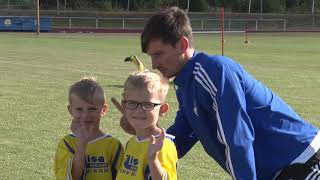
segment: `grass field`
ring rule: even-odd
[[[137,54],[146,66],[150,67],[149,57],[141,53],[138,35],[96,34],[42,34],[38,37],[31,33],[0,33],[0,163],[0,179],[53,179],[53,162],[55,149],[59,139],[69,132],[70,117],[66,109],[68,88],[70,84],[84,76],[94,75],[105,89],[108,97],[114,96],[119,99],[123,83],[128,74],[135,70],[135,66],[122,62],[125,57],[132,54]],[[259,80],[265,83],[284,99],[304,118],[320,127],[320,56],[319,52],[320,42],[320,34],[312,33],[272,33],[268,34],[249,34],[250,44],[244,44],[244,34],[226,34],[225,55],[229,56],[238,61]],[[184,158],[179,161],[179,179],[231,179],[213,160],[206,155],[200,144],[197,144]],[[103,130],[119,138],[124,144],[130,136],[123,132],[118,125],[120,115],[110,103],[110,109],[108,114],[102,121]],[[218,34],[210,35],[195,35],[194,43],[197,50],[206,51],[213,54],[220,54],[220,38]],[[174,120],[177,104],[173,87],[167,97],[172,109],[161,121],[161,125],[167,128]]]

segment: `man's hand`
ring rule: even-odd
[[[122,106],[116,99],[112,97],[111,100],[115,107],[121,112],[122,116],[120,119],[120,125],[123,130],[129,134],[134,135],[136,134],[134,129],[130,124],[124,114],[125,114],[125,112]]]
[[[156,138],[152,135],[151,134],[150,141],[148,147],[148,159],[151,160],[155,160],[160,150],[162,149],[164,140],[165,138],[165,131],[162,127],[161,130],[161,132],[160,137]]]

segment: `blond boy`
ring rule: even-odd
[[[118,171],[117,180],[129,180],[133,179],[138,180],[143,180],[152,178],[152,180],[163,179],[168,179],[172,180],[177,179],[176,169],[177,161],[177,154],[175,146],[172,140],[174,137],[165,133],[164,129],[158,127],[158,120],[168,111],[169,106],[165,101],[169,86],[168,81],[157,74],[149,71],[145,71],[135,73],[129,76],[124,85],[124,90],[122,104],[122,111],[130,124],[135,129],[135,135],[126,143],[125,154],[120,170]]]
[[[76,180],[81,179],[91,180],[106,179],[108,180],[115,179],[116,175],[123,157],[123,148],[119,140],[113,137],[109,134],[105,134],[100,128],[99,126],[101,118],[107,113],[108,107],[105,100],[105,95],[101,86],[96,82],[94,78],[84,78],[70,86],[69,92],[69,104],[67,107],[73,119],[71,125],[71,129],[72,133],[65,136],[59,143],[56,151],[54,171],[57,179],[71,179]]]

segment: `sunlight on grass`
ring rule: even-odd
[[[106,117],[102,119],[101,125],[105,132],[111,133],[125,143],[129,136],[122,131],[118,125],[120,114],[110,103],[110,96],[120,99],[123,83],[129,73],[135,70],[135,66],[122,62],[125,56],[136,54],[149,69],[150,61],[147,55],[141,53],[139,41],[139,35],[127,34],[59,34],[43,33],[38,37],[31,33],[0,33],[0,120],[0,152],[1,170],[0,179],[53,179],[53,161],[55,149],[59,139],[69,132],[70,117],[66,108],[67,104],[67,92],[70,84],[84,76],[95,76],[105,89],[108,99],[110,109]],[[244,44],[244,34],[234,34],[226,35],[225,55],[234,58],[259,80],[263,82],[277,93],[303,117],[309,121],[320,127],[320,89],[320,56],[318,52],[320,45],[320,34],[314,33],[272,33],[270,34],[249,34],[250,44]],[[199,143],[184,158],[179,161],[179,179],[231,179],[207,154]],[[209,35],[195,35],[194,43],[197,50],[206,51],[213,54],[220,54],[220,37],[217,33]],[[159,123],[166,128],[173,122],[178,105],[172,86],[167,98],[171,108],[168,114]]]

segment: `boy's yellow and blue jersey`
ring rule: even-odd
[[[147,151],[149,142],[149,138],[141,141],[140,142],[136,136],[133,136],[127,143],[125,150],[125,154],[120,168],[116,180],[146,180],[151,179],[151,177],[147,159]],[[158,157],[163,169],[166,171],[162,179],[166,179],[175,180],[177,179],[177,152],[174,144],[172,140],[173,140],[174,136],[167,134],[165,140],[164,138],[164,143],[162,148],[159,153]]]
[[[105,135],[89,142],[87,145],[85,163],[85,169],[83,173],[83,179],[88,180],[96,180],[100,179],[111,180],[116,178],[117,171],[120,167],[123,157],[123,148],[120,141],[110,135],[106,134]],[[56,151],[54,168],[56,179],[62,180],[67,180],[72,179],[71,173],[73,158],[73,156],[77,147],[78,140],[73,134],[69,134],[64,137],[59,143]]]

